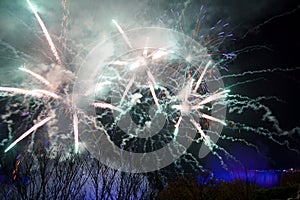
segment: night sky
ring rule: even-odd
[[[262,96],[275,96],[284,101],[282,103],[274,100],[262,102],[269,107],[278,120],[279,124],[283,130],[290,130],[296,127],[299,127],[300,121],[298,114],[300,110],[299,104],[300,100],[298,95],[299,89],[299,79],[300,75],[299,68],[298,54],[300,45],[298,37],[300,32],[297,27],[297,22],[300,18],[299,6],[297,7],[296,1],[286,1],[281,6],[279,1],[270,1],[266,7],[261,9],[260,14],[250,14],[250,16],[257,16],[250,19],[252,27],[247,27],[248,31],[235,41],[233,47],[236,49],[242,49],[246,47],[258,45],[260,48],[241,53],[233,63],[230,68],[230,73],[234,72],[238,73],[248,71],[280,68],[281,69],[287,68],[295,70],[290,72],[260,73],[244,77],[247,79],[264,78],[252,83],[235,88],[231,91],[253,97]],[[256,143],[260,146],[263,151],[272,158],[271,162],[264,162],[263,159],[259,159],[248,150],[242,149],[241,153],[250,157],[242,156],[244,161],[248,163],[250,168],[272,168],[279,169],[292,167],[297,168],[300,164],[300,159],[299,155],[285,150],[287,149],[269,142],[265,139],[257,139]],[[234,120],[241,120],[255,125],[262,124],[260,120],[255,117],[235,116]],[[297,140],[299,141],[299,128],[295,135]],[[239,79],[225,80],[231,83]],[[233,149],[240,149],[234,145]],[[294,146],[299,146],[299,142]]]
[[[209,33],[211,27],[220,19],[230,24],[225,31],[234,34],[217,47],[217,52],[233,53],[237,56],[225,65],[228,70],[220,70],[221,74],[228,77],[223,79],[226,87],[248,80],[258,80],[231,87],[231,94],[240,94],[254,99],[261,96],[272,97],[260,102],[268,107],[276,118],[281,129],[290,133],[285,137],[290,143],[291,147],[300,150],[300,108],[299,104],[300,74],[299,56],[300,42],[299,37],[300,5],[298,0],[231,0],[225,1],[221,0],[203,1],[192,0],[187,5],[184,17],[183,29],[187,35],[191,35],[202,5],[206,14],[202,27],[204,33]],[[164,0],[158,1],[125,1],[100,1],[94,0],[74,2],[68,2],[69,13],[66,34],[69,51],[64,51],[59,42],[59,37],[62,33],[61,24],[63,10],[60,1],[31,1],[38,6],[39,13],[57,44],[60,53],[66,52],[62,61],[72,66],[80,65],[81,60],[95,45],[115,32],[110,19],[116,19],[124,27],[130,29],[136,27],[156,25],[171,28],[175,28],[176,12],[180,12],[185,5],[179,1]],[[41,64],[49,65],[55,61],[34,16],[29,10],[25,0],[21,1],[0,0],[0,86],[18,86],[24,77],[16,69],[24,63]],[[258,146],[261,153],[261,156],[252,148],[240,143],[221,140],[218,143],[243,162],[248,169],[283,169],[300,167],[300,155],[288,149],[286,145],[278,145],[266,137],[253,133],[239,130],[238,126],[233,130],[229,128],[224,128],[223,133],[235,137],[242,138]],[[246,110],[241,114],[227,114],[227,120],[245,124],[254,127],[264,126],[270,130],[274,130],[273,124],[262,120],[263,111],[259,110]],[[214,156],[210,155],[200,162],[210,168],[218,168],[218,162]],[[1,121],[0,140],[4,139],[7,132],[4,123]],[[266,70],[266,72],[256,73],[235,77],[233,76],[246,72],[254,71]],[[1,143],[0,150],[2,155],[6,144]],[[6,104],[2,100],[1,107]]]

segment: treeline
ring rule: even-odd
[[[300,171],[289,171],[282,174],[280,182],[280,186],[271,188],[262,188],[251,182],[242,180],[236,180],[231,182],[227,182],[210,177],[208,172],[204,172],[196,176],[183,176],[170,181],[166,187],[159,193],[157,198],[160,200],[168,199],[177,200],[183,199],[194,200],[268,200],[272,199],[281,200],[300,200]]]
[[[85,199],[100,200],[121,200],[152,199],[209,200],[221,200],[225,199],[236,200],[243,200],[252,199],[256,200],[273,199],[286,199],[292,197],[296,198],[297,192],[300,191],[300,171],[286,172],[281,176],[281,187],[267,189],[261,188],[251,182],[239,180],[228,182],[218,180],[207,171],[181,176],[177,175],[172,177],[163,176],[159,171],[151,173],[139,174],[121,172],[107,167],[88,153],[82,153],[78,154],[70,153],[68,155],[41,148],[32,152],[28,152],[17,157],[14,166],[14,170],[6,178],[0,177],[0,199],[45,200],[49,199],[62,200],[81,200]]]
[[[68,156],[43,150],[39,152],[23,154],[16,162],[15,167],[12,173],[0,182],[0,199],[45,200],[51,199],[60,200],[74,200],[91,199],[95,200],[110,199],[147,199],[156,196],[157,191],[153,188],[152,190],[148,180],[150,178],[144,174],[138,174],[121,172],[107,167],[101,163],[96,159],[92,158],[88,153],[80,154],[69,153]]]

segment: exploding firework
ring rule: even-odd
[[[97,45],[84,59],[79,70],[72,69],[63,62],[65,60],[59,48],[55,46],[52,37],[36,9],[29,0],[26,0],[43,33],[56,64],[41,70],[23,66],[18,69],[31,78],[34,82],[19,84],[16,88],[9,85],[0,85],[1,98],[5,100],[5,108],[7,112],[1,118],[9,127],[8,137],[1,141],[1,145],[5,147],[4,152],[8,152],[39,129],[48,129],[42,134],[51,145],[64,149],[68,152],[70,147],[77,153],[86,148],[92,155],[111,168],[129,172],[145,172],[157,170],[169,165],[185,154],[191,156],[196,168],[200,167],[198,161],[210,152],[217,157],[224,168],[228,169],[225,159],[240,163],[227,149],[218,144],[218,140],[243,143],[259,152],[258,146],[242,137],[225,134],[229,131],[244,131],[252,134],[265,136],[274,142],[287,147],[291,150],[299,153],[298,149],[291,146],[285,135],[293,135],[299,131],[297,127],[289,131],[285,131],[279,127],[278,122],[268,107],[261,103],[262,100],[275,99],[279,98],[262,96],[253,99],[249,97],[231,93],[230,88],[257,80],[247,80],[225,87],[223,81],[228,78],[243,77],[248,74],[269,73],[276,71],[290,71],[290,69],[269,69],[222,76],[221,70],[226,71],[228,63],[236,57],[240,51],[229,53],[215,53],[219,45],[225,40],[232,37],[231,33],[226,34],[224,30],[229,24],[218,19],[214,26],[208,29],[212,34],[202,34],[201,27],[205,17],[200,17],[194,24],[194,29],[190,37],[185,34],[181,22],[190,1],[185,2],[181,12],[170,11],[178,20],[168,27],[168,23],[159,18],[157,19],[169,28],[154,27],[130,29],[122,27],[117,20],[112,20],[116,33]],[[271,123],[276,130],[226,120],[226,114],[243,113],[245,109],[258,110],[263,111],[262,119]],[[14,116],[20,114],[24,119],[21,128],[15,128]],[[196,144],[199,151],[195,154],[190,154],[189,149],[192,144]],[[29,148],[33,147],[36,140],[33,135]],[[221,132],[225,125],[226,132]],[[64,35],[67,27],[63,27]],[[24,127],[29,127],[24,132]]]
[[[64,68],[55,46],[44,23],[37,12],[35,8],[29,0],[26,1],[26,2],[36,18],[41,28],[53,54],[58,64],[52,67],[46,76],[51,77],[51,81],[39,74],[32,71],[24,66],[19,68],[19,70],[29,75],[38,85],[31,86],[27,89],[11,87],[0,87],[0,91],[2,92],[2,97],[9,96],[16,96],[23,95],[23,101],[25,101],[30,95],[34,103],[38,109],[31,111],[36,113],[37,117],[36,118],[33,126],[23,133],[8,146],[3,152],[7,152],[17,144],[29,135],[33,133],[38,129],[48,123],[54,125],[50,123],[51,120],[59,118],[59,114],[60,113],[56,112],[57,108],[66,112],[72,105],[70,97],[68,92],[66,91],[71,80],[74,78],[72,73]],[[74,113],[71,118],[73,117],[74,137],[74,144],[75,152],[78,153],[78,143],[77,118],[76,111],[70,111]],[[21,107],[24,102],[18,102],[16,104]],[[30,115],[28,110],[23,116]],[[51,133],[49,135],[50,139],[54,138],[58,136],[52,136],[53,138],[51,138]],[[33,89],[32,87],[36,87],[38,89]],[[12,135],[9,135],[9,138],[12,138]],[[52,128],[49,128],[50,133]]]
[[[170,164],[186,152],[196,135],[198,130],[200,136],[198,140],[202,140],[205,145],[198,155],[203,158],[212,148],[217,147],[216,143],[217,137],[213,137],[210,133],[220,133],[225,122],[226,104],[225,99],[230,90],[225,90],[219,71],[204,47],[192,39],[178,32],[162,28],[147,28],[135,29],[124,32],[118,23],[114,22],[121,33],[100,44],[89,54],[78,73],[78,80],[74,88],[74,102],[82,112],[80,116],[93,116],[95,123],[95,131],[88,134],[82,134],[81,138],[89,150],[107,165],[113,168],[133,172],[144,172],[157,170]],[[89,127],[82,125],[82,133]],[[96,108],[93,114],[91,104]]]

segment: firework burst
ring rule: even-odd
[[[195,166],[199,167],[199,158],[203,158],[210,152],[217,157],[224,168],[228,169],[225,159],[230,159],[239,162],[228,150],[217,143],[218,140],[243,143],[259,152],[258,146],[243,138],[222,134],[223,126],[228,131],[244,131],[263,136],[298,153],[299,149],[292,146],[283,135],[293,135],[300,131],[297,127],[289,131],[281,129],[276,118],[268,107],[259,102],[264,99],[279,99],[275,97],[259,97],[254,99],[244,96],[230,93],[230,88],[258,80],[253,79],[235,83],[225,88],[223,80],[230,78],[243,77],[249,74],[270,73],[277,71],[288,72],[292,69],[270,69],[223,76],[219,71],[227,71],[228,65],[241,52],[248,52],[250,48],[228,53],[219,52],[218,47],[226,40],[232,38],[232,34],[225,31],[229,24],[218,19],[213,27],[204,29],[210,33],[201,32],[206,13],[203,7],[200,8],[201,17],[196,20],[190,37],[185,34],[184,20],[186,10],[192,1],[185,2],[180,13],[171,9],[165,12],[178,20],[170,25],[160,17],[156,20],[163,23],[163,27],[153,27],[130,29],[115,20],[111,20],[117,33],[95,46],[84,59],[79,70],[72,69],[64,63],[63,51],[69,50],[66,46],[67,14],[66,1],[63,1],[64,15],[61,38],[64,50],[57,48],[37,10],[30,1],[26,0],[40,27],[56,62],[44,72],[32,70],[24,65],[18,69],[32,78],[34,82],[27,85],[22,82],[21,87],[0,86],[1,98],[22,99],[16,107],[33,101],[36,107],[30,109],[31,103],[22,113],[30,123],[26,123],[27,130],[17,137],[10,132],[9,137],[2,141],[1,145],[6,146],[5,153],[30,135],[46,126],[51,145],[63,146],[55,138],[72,139],[71,145],[76,153],[85,148],[94,156],[109,167],[130,172],[146,172],[160,169],[172,163],[184,154],[192,157],[195,162]],[[243,114],[245,109],[263,110],[262,120],[270,122],[276,131],[262,127],[253,127],[246,124],[226,120],[226,114]],[[3,121],[11,125],[15,123],[10,119],[14,105],[9,100],[6,107],[11,113],[2,116]],[[196,156],[189,153],[189,147],[195,142],[200,149]],[[162,28],[167,26],[176,30]],[[68,134],[58,134],[65,131]],[[35,143],[33,138],[31,144]]]

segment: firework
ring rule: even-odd
[[[277,71],[286,72],[300,69],[269,69],[243,72],[239,74],[221,75],[219,70],[227,69],[227,63],[236,57],[239,52],[223,53],[212,49],[217,49],[219,44],[227,38],[232,37],[231,33],[226,33],[225,29],[229,24],[219,19],[216,24],[208,29],[211,34],[203,34],[202,23],[203,17],[199,18],[196,22],[192,38],[184,34],[184,28],[180,22],[184,17],[185,10],[192,1],[185,2],[183,11],[176,14],[171,8],[169,13],[178,17],[176,24],[178,32],[174,30],[160,27],[140,28],[129,30],[123,24],[113,20],[114,29],[119,32],[115,35],[107,38],[104,42],[97,45],[83,61],[79,70],[72,69],[72,75],[77,74],[75,81],[68,85],[63,74],[69,66],[62,62],[64,55],[59,56],[57,49],[43,21],[30,1],[26,0],[41,28],[57,64],[49,67],[47,76],[43,76],[25,67],[20,67],[19,70],[29,75],[41,85],[37,86],[0,87],[1,96],[15,96],[19,95],[32,96],[34,100],[42,101],[44,111],[38,114],[38,122],[10,144],[5,150],[6,153],[22,140],[44,125],[47,127],[51,144],[54,137],[71,138],[76,153],[80,153],[79,142],[84,143],[91,154],[110,167],[120,170],[131,172],[145,172],[157,170],[167,166],[186,153],[193,142],[201,146],[198,157],[194,156],[194,161],[204,157],[210,152],[218,158],[223,166],[227,168],[223,157],[237,160],[223,148],[216,143],[218,139],[234,142],[241,142],[258,151],[257,147],[238,134],[233,136],[222,133],[223,127],[232,132],[241,131],[250,132],[255,135],[261,135],[280,145],[286,145],[289,149],[299,153],[298,148],[293,148],[283,136],[292,135],[299,132],[299,127],[286,131],[281,128],[277,119],[270,109],[260,101],[272,99],[279,101],[276,97],[260,97],[252,99],[245,96],[230,93],[230,88],[255,81],[260,78],[237,82],[225,88],[223,79],[240,77],[265,73],[272,73]],[[243,114],[246,109],[257,111],[263,111],[262,121],[270,122],[274,130],[263,127],[253,127],[246,124],[226,120],[226,112],[231,113]],[[73,132],[72,136],[65,133],[63,137],[57,132]],[[72,128],[61,128],[69,125],[59,123],[72,123]],[[45,118],[44,113],[55,113],[50,116]],[[10,140],[4,139],[0,145],[4,145]],[[165,26],[174,27],[161,19]],[[218,52],[218,57],[208,52]],[[64,37],[67,29],[63,26]],[[75,86],[70,90],[69,85]],[[8,121],[3,115],[4,122]]]
[[[5,152],[7,152],[12,148],[19,142],[29,135],[30,134],[35,131],[40,127],[42,126],[51,120],[54,117],[48,117],[43,120],[39,122],[32,127],[27,131],[24,133],[17,139],[5,149]]]
[[[34,14],[40,25],[43,31],[48,42],[50,47],[51,47],[51,52],[52,50],[53,54],[55,57],[59,65],[63,64],[62,63],[55,46],[52,40],[46,27],[44,23],[38,14],[36,10],[29,0],[26,0],[26,1],[30,7],[30,8]]]
[[[225,125],[226,97],[229,91],[224,89],[223,83],[219,80],[220,74],[209,56],[205,59],[206,52],[200,44],[180,33],[168,29],[158,28],[144,28],[125,31],[113,20],[120,34],[110,39],[93,50],[86,59],[78,73],[80,82],[76,83],[74,89],[76,96],[75,105],[87,115],[91,114],[88,108],[92,105],[96,108],[93,114],[96,120],[92,137],[82,135],[81,139],[87,145],[87,149],[105,164],[113,168],[131,172],[138,172],[153,171],[168,165],[186,151],[199,130],[201,119],[217,122],[201,129],[201,134],[205,145],[211,150],[216,145],[216,137],[209,137],[209,132],[203,133],[207,130],[213,132],[220,131],[222,126]],[[153,143],[145,153],[128,152],[121,147],[132,148],[142,140]],[[96,91],[93,93],[78,95],[85,90]],[[158,151],[155,146],[160,146],[164,143],[169,144]],[[87,127],[81,122],[79,127],[83,132]],[[93,81],[88,74],[97,72]],[[120,147],[116,143],[115,138],[121,138]],[[169,155],[165,162],[160,161],[165,155]],[[203,84],[207,86],[207,90],[203,91]],[[100,158],[96,152],[102,152]],[[153,137],[159,137],[157,142]],[[139,148],[144,149],[144,143]],[[110,87],[103,87],[108,83]],[[194,58],[186,60],[189,56]],[[209,108],[208,112],[203,108]],[[111,56],[116,59],[110,60]],[[101,54],[104,50],[106,54]],[[202,134],[207,134],[204,138]],[[149,159],[146,163],[144,159]]]

